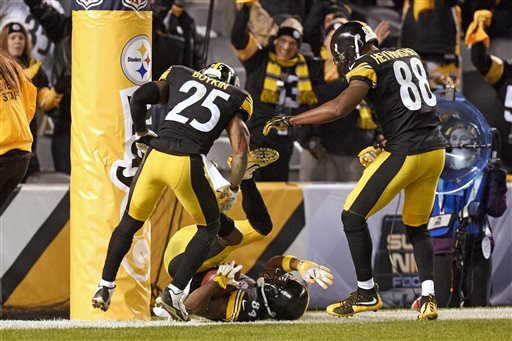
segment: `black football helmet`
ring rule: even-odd
[[[291,273],[285,273],[284,275],[270,279],[266,277],[261,289],[265,304],[270,316],[278,320],[298,320],[305,312],[309,303],[309,293],[307,287],[296,279]]]
[[[366,48],[369,44],[373,44],[378,48],[377,36],[370,27],[366,23],[359,21],[349,21],[338,28],[333,35],[331,40],[330,47],[333,58],[335,64],[340,64],[345,65],[353,61],[362,56],[362,50]]]
[[[236,87],[240,87],[240,81],[238,76],[236,72],[232,67],[227,64],[220,62],[215,62],[217,63],[212,63],[207,66],[199,71],[200,73],[205,75],[211,78],[217,79],[224,82]]]

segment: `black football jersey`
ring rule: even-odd
[[[169,83],[169,94],[166,108],[167,114],[157,133],[159,137],[151,140],[151,146],[162,152],[179,155],[207,154],[214,142],[220,135],[235,114],[241,112],[246,121],[252,114],[252,98],[246,91],[223,82],[206,76],[198,72],[183,66],[172,66],[159,78]]]
[[[348,82],[358,80],[366,82],[370,87],[367,98],[377,112],[377,117],[387,142],[386,149],[390,152],[405,155],[412,155],[446,147],[445,141],[440,131],[440,120],[438,116],[436,106],[437,100],[430,90],[426,72],[417,53],[413,50],[408,48],[389,48],[371,52],[357,59],[350,67],[346,77]]]
[[[229,297],[228,304],[226,311],[226,321],[237,322],[244,322],[269,319],[270,318],[261,295],[261,289],[257,287],[256,282],[248,276],[242,275],[238,281],[246,287],[246,288],[234,290]]]

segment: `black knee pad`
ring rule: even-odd
[[[342,219],[343,227],[345,232],[349,232],[364,229],[366,226],[366,220],[362,217],[352,212],[344,210],[341,215],[341,221]]]
[[[407,234],[411,243],[411,244],[415,244],[418,240],[426,239],[430,239],[431,238],[430,234],[427,229],[427,225],[425,224],[417,227],[416,227],[405,225]]]

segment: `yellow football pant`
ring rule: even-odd
[[[432,210],[438,181],[444,166],[445,152],[444,148],[415,155],[398,155],[383,151],[365,170],[355,188],[349,195],[345,203],[344,210],[349,211],[367,219],[376,212],[384,207],[403,189],[405,195],[402,213],[404,224],[410,226],[419,226],[427,222]]]

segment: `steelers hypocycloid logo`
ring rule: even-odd
[[[146,35],[137,35],[128,41],[123,49],[121,57],[121,66],[125,75],[129,80],[137,85],[141,85],[149,81],[151,77],[151,65],[152,61],[151,50],[151,45],[149,37]]]

